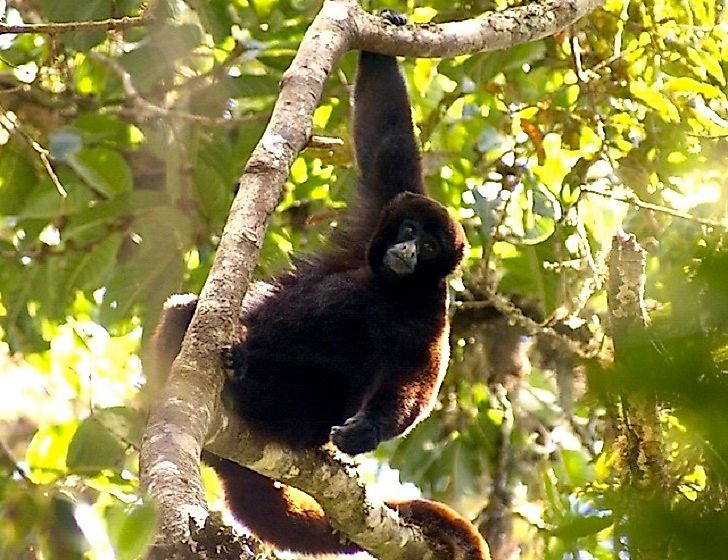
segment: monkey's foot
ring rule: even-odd
[[[375,449],[380,442],[379,431],[376,425],[363,415],[357,414],[346,421],[343,426],[336,426],[332,427],[330,436],[332,441],[341,451],[350,455],[354,455]]]

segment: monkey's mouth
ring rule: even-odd
[[[386,253],[383,260],[386,267],[397,275],[402,276],[408,275],[413,273],[417,264],[417,246],[415,240],[398,243],[389,248]]]

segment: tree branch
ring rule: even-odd
[[[620,231],[613,236],[611,249],[608,257],[609,275],[607,286],[607,295],[610,318],[610,328],[613,340],[615,372],[617,376],[650,377],[656,375],[659,370],[650,359],[649,320],[644,300],[646,277],[646,254],[633,235]],[[621,390],[619,394],[620,405],[619,420],[619,435],[617,439],[623,486],[635,492],[632,498],[625,500],[616,508],[615,534],[622,533],[624,526],[635,521],[644,514],[636,504],[651,499],[671,486],[672,482],[665,464],[666,452],[660,415],[660,404],[652,391],[631,391]],[[635,557],[649,559],[666,558],[668,549],[665,543],[657,547],[646,545],[638,538],[630,545]]]
[[[13,25],[0,23],[0,34],[21,34],[36,33],[52,35],[77,31],[110,31],[148,25],[154,22],[156,7],[160,0],[150,0],[142,14],[138,16],[127,16],[94,21],[78,21]]]
[[[212,117],[204,115],[200,115],[156,105],[142,96],[135,86],[131,76],[118,61],[110,57],[94,52],[89,52],[88,57],[107,65],[120,78],[125,94],[134,106],[143,116],[170,119],[175,119],[207,126],[224,127],[241,126],[260,121],[267,115],[254,114],[238,117]]]
[[[621,195],[612,191],[607,191],[592,187],[586,186],[582,186],[580,190],[584,193],[597,195],[630,205],[638,208],[668,215],[672,217],[689,221],[706,226],[724,229],[728,229],[728,221],[724,220],[714,220],[697,216],[668,207],[643,201],[637,195],[626,193]]]
[[[380,18],[357,9],[356,20],[357,36],[352,46],[359,49],[372,50],[385,54],[420,57],[449,57],[480,52],[499,50],[550,36],[570,25],[603,4],[603,0],[542,0],[496,12],[489,12],[477,18],[440,24],[410,25],[402,27],[386,27],[383,34]]]
[[[255,471],[300,489],[312,496],[323,507],[333,527],[379,558],[395,560],[452,560],[427,548],[423,534],[413,527],[400,525],[395,512],[382,504],[373,503],[368,497],[365,485],[358,477],[354,465],[348,458],[334,451],[326,449],[298,453],[260,437],[246,427],[235,413],[223,414],[216,426],[220,429],[204,447],[214,453],[250,467]]]
[[[167,384],[151,413],[140,452],[141,483],[159,506],[162,540],[175,541],[188,535],[187,517],[191,514],[205,514],[206,508],[199,478],[199,452],[211,426],[216,434],[209,449],[268,475],[277,477],[306,491],[320,501],[335,527],[345,527],[348,537],[384,558],[402,558],[403,551],[399,546],[403,530],[386,510],[365,507],[365,489],[353,485],[345,469],[313,453],[297,458],[282,448],[256,440],[232,418],[218,414],[219,397],[223,382],[219,350],[239,327],[239,310],[272,213],[292,162],[311,137],[312,116],[326,79],[339,58],[351,48],[365,48],[385,53],[418,56],[447,56],[501,48],[544,37],[568,25],[600,3],[593,0],[541,2],[458,23],[396,28],[364,12],[354,0],[327,0],[305,35],[291,66],[284,75],[279,96],[265,132],[248,161],[209,276],[201,294],[197,310]],[[411,545],[421,559],[428,557],[413,534]],[[351,508],[351,502],[358,497],[362,508]]]

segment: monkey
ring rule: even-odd
[[[449,360],[449,332],[447,278],[462,262],[466,246],[465,231],[443,206],[425,194],[419,149],[415,137],[406,86],[395,57],[361,51],[354,90],[353,119],[355,153],[360,175],[355,199],[329,238],[330,248],[293,262],[291,268],[264,282],[251,285],[240,312],[247,336],[222,352],[229,371],[225,394],[246,423],[265,437],[299,450],[316,448],[330,441],[350,456],[373,450],[379,443],[404,434],[431,412]],[[230,461],[205,452],[204,459],[215,469],[224,486],[227,505],[233,516],[264,541],[277,548],[304,554],[354,553],[362,549],[336,535],[313,498]],[[452,557],[474,560],[487,558],[487,545],[469,522],[444,505],[424,500],[389,504],[406,519],[421,526],[425,535],[444,550],[460,551]],[[197,305],[195,296],[173,296],[166,305],[154,337],[157,376],[166,376]],[[383,18],[399,26],[407,22],[399,13],[385,12]]]

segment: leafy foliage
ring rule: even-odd
[[[718,558],[725,548],[728,447],[724,444],[728,315],[725,238],[728,35],[724,5],[713,0],[612,1],[566,33],[503,51],[439,60],[404,61],[431,194],[452,208],[466,226],[472,248],[462,276],[454,281],[453,363],[436,412],[405,439],[384,445],[378,454],[429,495],[448,502],[476,519],[499,560],[519,549],[521,558]],[[2,409],[0,439],[10,452],[0,463],[1,556],[98,557],[112,550],[121,558],[137,558],[151,537],[154,511],[140,502],[134,455],[141,422],[130,406],[140,365],[134,355],[152,329],[164,298],[176,290],[198,291],[206,275],[241,171],[272,109],[280,80],[320,3],[234,0],[183,3],[170,0],[158,4],[154,25],[57,35],[25,34],[0,36],[0,329],[9,397]],[[350,53],[332,75],[314,119],[315,133],[344,139],[344,148],[307,150],[294,164],[257,267],[261,277],[286,266],[292,251],[314,251],[344,204],[354,176],[349,127],[349,97],[355,57]],[[605,329],[604,254],[619,227],[632,232],[648,251],[646,288],[652,324],[615,356]],[[17,0],[7,9],[6,20],[63,22],[139,15],[140,1]],[[512,2],[434,0],[393,4],[420,23],[463,19]],[[653,446],[631,447],[627,425],[635,403],[654,404]],[[17,476],[12,456],[26,476]]]

